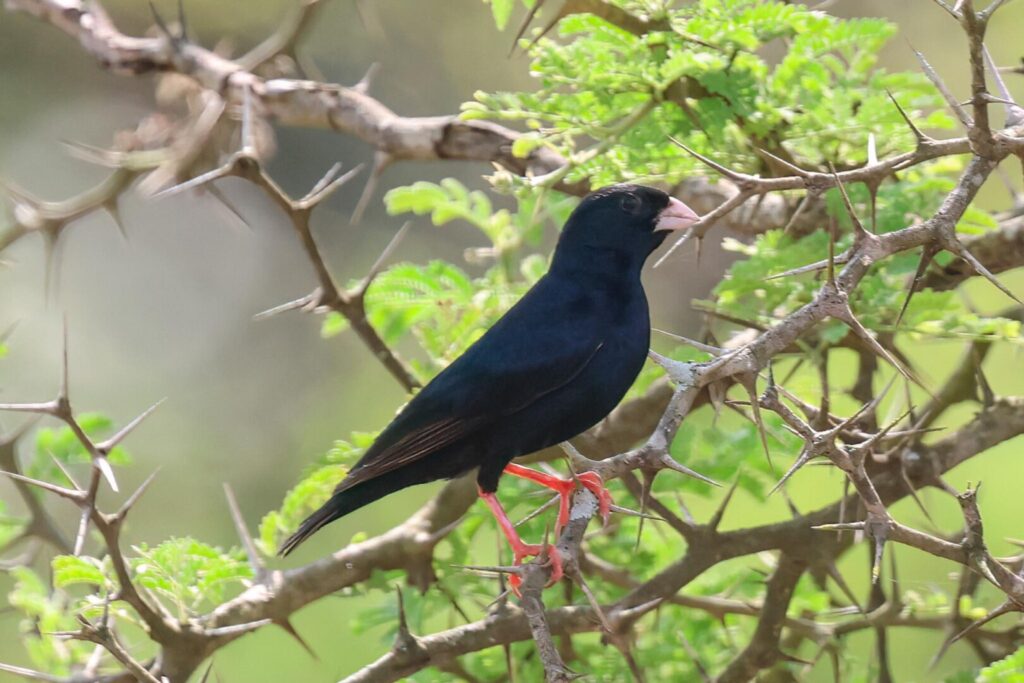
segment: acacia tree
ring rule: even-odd
[[[150,38],[123,35],[97,1],[6,0],[6,8],[50,23],[108,71],[172,84],[188,105],[185,115],[148,117],[109,149],[76,148],[76,153],[111,169],[107,180],[78,196],[48,202],[8,185],[12,209],[0,248],[39,233],[50,252],[82,216],[104,209],[114,215],[126,191],[154,197],[204,190],[219,199],[218,179],[239,176],[261,189],[287,218],[309,259],[314,290],[263,315],[299,309],[320,317],[325,337],[354,333],[409,393],[459,354],[546,270],[544,233],[560,226],[580,194],[625,179],[661,185],[705,215],[675,245],[724,238],[738,256],[708,302],[702,341],[672,336],[678,348],[653,358],[620,408],[573,444],[532,455],[526,460],[601,474],[621,504],[608,527],[590,524],[599,506],[585,489],[574,496],[570,523],[553,542],[564,558],[566,580],[547,592],[548,565],[479,567],[476,538],[492,532],[469,479],[454,480],[409,519],[378,537],[358,539],[323,559],[283,571],[266,566],[281,540],[323,501],[373,436],[353,433],[315,463],[252,535],[227,489],[241,544],[228,552],[187,537],[126,549],[121,531],[145,485],[113,512],[95,504],[127,459],[120,444],[153,408],[119,429],[71,401],[66,366],[56,399],[0,405],[5,410],[47,416],[45,427],[31,421],[0,440],[0,464],[20,497],[24,515],[2,517],[0,535],[16,585],[8,600],[24,617],[21,636],[36,669],[0,665],[1,670],[32,679],[66,681],[185,681],[220,649],[256,629],[282,627],[302,642],[288,620],[297,610],[336,592],[377,596],[379,606],[359,618],[390,624],[394,645],[346,681],[443,680],[571,680],[573,670],[603,680],[795,680],[819,671],[849,680],[893,680],[889,647],[895,627],[930,631],[939,657],[956,641],[968,643],[979,664],[950,680],[1023,680],[1024,556],[997,558],[987,551],[976,487],[954,488],[945,473],[1024,431],[1024,397],[994,395],[982,366],[993,346],[1020,343],[1021,301],[995,275],[1024,264],[1022,204],[998,215],[976,207],[975,196],[992,175],[1024,157],[1024,119],[985,48],[986,29],[1004,2],[936,1],[967,37],[970,90],[963,104],[920,53],[921,73],[887,73],[877,66],[877,53],[897,28],[883,19],[840,20],[822,10],[779,1],[525,0],[517,40],[538,83],[532,92],[480,92],[455,115],[404,118],[370,95],[371,75],[352,87],[309,79],[299,49],[322,2],[303,0],[290,20],[258,47],[237,57],[214,53],[159,17]],[[289,197],[265,170],[275,127],[325,128],[363,140],[376,151],[356,217],[375,199],[380,172],[397,161],[456,159],[492,163],[483,192],[451,179],[389,189],[383,198],[390,213],[472,224],[488,245],[468,254],[481,275],[448,261],[389,264],[390,247],[365,276],[343,285],[328,268],[311,228],[314,209],[361,170],[333,168],[302,198]],[[901,544],[960,575],[955,594],[906,590],[899,583],[893,545]],[[963,526],[923,531],[894,518],[890,505],[911,498],[928,515],[919,491],[927,487],[957,499]],[[793,518],[779,523],[721,525],[737,488],[756,500],[785,496]],[[787,482],[812,475],[807,464],[830,465],[834,503],[800,510],[787,496]],[[964,358],[940,381],[921,371],[912,346],[930,338],[960,340]],[[956,291],[975,275],[997,286],[1009,307],[1000,316],[980,315]],[[860,597],[837,566],[845,555],[868,547],[867,597]],[[872,663],[844,659],[850,634],[873,633]],[[81,509],[77,530],[63,530],[51,515],[62,498]],[[537,506],[518,481],[503,481],[502,492],[523,512]],[[404,362],[392,348],[407,337],[421,345],[428,362]],[[684,503],[695,496],[714,497],[717,511],[696,519]],[[514,0],[490,0],[499,31],[517,11]],[[840,384],[829,371],[831,358],[854,366],[852,385]],[[521,600],[507,595],[503,577],[513,571],[524,578]],[[543,536],[543,516],[530,515],[525,534]],[[968,420],[949,415],[950,407],[977,404]],[[454,626],[424,633],[444,614]],[[779,59],[765,59],[768,44],[783,46]]]

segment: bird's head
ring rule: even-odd
[[[555,254],[553,266],[607,268],[613,266],[638,273],[647,257],[663,242],[670,232],[687,229],[701,218],[684,203],[660,190],[642,185],[620,184],[599,189],[584,198],[570,216],[564,228]]]

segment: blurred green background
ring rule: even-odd
[[[45,297],[43,243],[32,236],[2,255],[8,264],[0,267],[0,330],[17,321],[9,356],[0,363],[0,401],[40,400],[52,395],[57,384],[61,314],[70,322],[71,393],[77,410],[102,411],[122,423],[162,396],[169,399],[127,443],[137,463],[121,475],[125,489],[136,485],[158,466],[161,473],[132,518],[126,541],[156,543],[172,535],[191,535],[222,546],[237,543],[222,493],[221,482],[231,482],[251,527],[274,506],[307,463],[348,432],[381,427],[404,399],[402,390],[349,333],[324,342],[317,319],[293,313],[254,323],[252,314],[309,292],[315,281],[290,228],[261,194],[237,180],[221,184],[248,219],[252,230],[238,226],[210,199],[182,196],[155,202],[128,195],[121,208],[130,238],[125,242],[107,215],[92,215],[69,229],[62,246],[59,290]],[[470,0],[336,0],[329,2],[305,43],[306,52],[335,83],[355,84],[373,61],[382,65],[371,93],[401,115],[453,113],[476,90],[529,89],[526,57],[508,55],[512,32],[497,33],[485,4]],[[107,146],[113,134],[153,110],[153,82],[107,74],[63,34],[22,14],[0,13],[0,175],[47,199],[64,198],[100,180],[104,171],[68,157],[62,139]],[[387,647],[374,632],[354,637],[347,626],[357,606],[351,600],[325,599],[300,613],[294,624],[321,657],[315,662],[281,631],[266,628],[218,653],[216,668],[224,681],[334,681],[380,655]],[[888,16],[960,94],[967,94],[966,48],[961,30],[929,0],[838,0],[828,10],[841,16]],[[347,222],[362,186],[358,180],[338,193],[316,216],[317,235],[339,281],[362,275],[401,223],[383,213],[378,195],[359,227]],[[1012,551],[1004,536],[1022,537],[1020,483],[1024,473],[1020,438],[953,472],[947,479],[956,488],[984,479],[981,499],[989,542],[997,554]],[[710,239],[698,267],[689,249],[646,277],[656,326],[690,336],[701,323],[686,302],[706,295],[729,259]],[[191,35],[207,46],[221,45],[237,54],[261,40],[294,5],[266,0],[186,2]],[[372,151],[356,140],[323,131],[278,130],[278,151],[270,171],[285,188],[300,195],[336,160],[349,167],[372,158]],[[343,544],[358,530],[374,535],[398,523],[437,488],[417,488],[344,519],[306,545],[288,564],[308,561]],[[896,672],[900,681],[927,681],[974,663],[967,649],[959,644],[933,673],[924,668],[939,642],[936,634],[909,634],[896,643]],[[394,259],[424,261],[430,258],[456,259],[479,238],[459,225],[436,228],[420,218]],[[452,175],[475,187],[488,166],[459,163],[404,163],[386,170],[381,188]],[[1000,65],[1019,61],[1023,5],[1004,9],[990,30],[989,47]],[[1011,348],[998,347],[985,364],[997,394],[1024,394],[1024,364]],[[791,492],[805,510],[832,500],[841,488],[837,474],[816,468],[797,477]],[[899,549],[903,586],[956,588],[951,570]],[[929,382],[936,387],[960,353],[958,344],[943,341],[912,351]],[[148,30],[152,17],[145,1],[106,2],[120,29],[135,34]],[[789,515],[778,498],[763,507],[742,498],[726,520],[736,527]],[[0,617],[0,662],[26,663],[15,638],[18,618],[6,610]],[[906,41],[897,37],[885,51],[884,63],[893,71],[918,68]],[[966,287],[975,306],[993,312],[1008,304],[989,285],[975,282]],[[945,530],[959,528],[959,513],[948,499],[925,493]],[[862,547],[845,564],[856,590],[864,591],[867,561]],[[982,195],[987,209],[1007,208],[1007,191],[995,179]],[[894,512],[907,523],[924,524],[917,509],[902,502]],[[1004,277],[1010,288],[1024,293],[1024,276],[1019,272]],[[842,383],[853,374],[849,364],[836,363],[834,375]],[[715,501],[697,500],[693,507],[699,519]],[[71,529],[75,511],[54,507]],[[174,16],[174,2],[157,3],[164,15]],[[954,419],[969,419],[973,406],[961,406]],[[0,482],[0,496],[12,501],[7,485]],[[4,428],[19,424],[3,415]],[[0,594],[10,586],[0,575]]]

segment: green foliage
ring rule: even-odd
[[[392,189],[386,194],[385,201],[389,213],[398,214],[410,212],[419,215],[429,214],[434,225],[442,225],[457,218],[463,219],[476,227],[494,242],[498,242],[509,223],[509,213],[504,210],[495,214],[490,198],[481,191],[469,191],[460,181],[448,177],[438,184],[421,181],[409,186]]]
[[[778,475],[773,473],[765,455],[758,430],[753,422],[730,416],[721,416],[711,424],[703,427],[698,421],[683,425],[671,447],[672,454],[680,462],[720,482],[728,482],[738,477],[738,487],[762,501]],[[764,414],[764,419],[769,450],[778,461],[785,462],[797,456],[802,442],[785,428],[780,418],[774,414]],[[659,477],[654,490],[669,493],[673,490],[683,490],[707,496],[712,491],[708,485],[689,477],[678,480]]]
[[[747,256],[732,265],[725,277],[714,289],[715,301],[703,304],[706,308],[761,325],[769,325],[810,301],[820,287],[824,270],[814,273],[773,279],[769,276],[828,259],[828,236],[820,231],[795,241],[783,235],[782,231],[771,231],[760,236],[750,245],[727,239],[724,247]],[[969,310],[955,291],[940,292],[928,290],[915,293],[899,329],[912,340],[949,337],[998,339],[1003,341],[1020,342],[1020,322],[996,317],[982,316]],[[906,297],[906,281],[913,273],[917,259],[912,253],[893,257],[870,272],[861,282],[850,299],[852,309],[865,326],[877,332],[891,331]],[[835,344],[849,334],[844,324],[833,320],[821,329],[822,341]],[[837,253],[852,245],[852,237],[848,234],[840,237],[836,245]]]
[[[134,581],[162,600],[182,621],[201,610],[222,602],[229,591],[239,587],[252,578],[252,571],[239,549],[226,551],[187,537],[170,539],[154,547],[143,543],[134,548],[138,557],[132,559],[131,566]]]
[[[66,676],[86,662],[92,654],[93,645],[54,635],[79,630],[78,615],[98,622],[107,618],[112,625],[121,622],[142,626],[136,614],[123,603],[108,600],[119,588],[110,557],[101,559],[88,556],[57,555],[52,560],[52,587],[30,568],[17,566],[10,571],[16,583],[8,596],[9,604],[22,615],[22,640],[35,666],[44,671],[60,676]],[[183,621],[222,601],[252,578],[251,570],[238,549],[225,551],[188,538],[173,538],[151,548],[144,544],[133,549],[138,556],[127,558],[133,583],[146,590]]]
[[[973,672],[965,671],[960,671],[944,679],[944,683],[975,683],[976,677]]]
[[[492,7],[491,8],[496,27],[500,30],[505,28],[515,8],[515,0],[483,0]],[[522,0],[522,5],[527,8],[531,7],[535,4],[536,0]]]
[[[594,187],[635,178],[653,178],[674,182],[694,173],[697,164],[667,141],[670,134],[732,167],[750,171],[761,170],[755,147],[766,147],[778,153],[783,139],[790,153],[810,164],[832,158],[856,164],[865,160],[869,133],[882,144],[879,155],[911,143],[906,126],[886,95],[889,88],[915,109],[936,104],[935,93],[921,74],[889,73],[877,68],[877,53],[896,28],[881,19],[839,19],[798,4],[752,0],[705,0],[676,7],[643,8],[670,30],[649,30],[639,37],[590,14],[572,14],[558,23],[559,40],[545,37],[530,49],[531,73],[539,80],[536,91],[481,93],[463,107],[463,117],[521,121],[535,133],[530,144],[546,144],[572,158],[581,138],[596,141],[595,154],[578,156],[568,181],[588,180]],[[774,65],[760,55],[763,47],[780,39],[786,42],[786,55]],[[950,127],[949,117],[939,111],[919,120],[924,127]],[[624,128],[618,124],[647,109],[640,122]]]
[[[296,530],[301,522],[329,499],[335,487],[345,475],[346,469],[335,466],[323,466],[305,477],[287,493],[280,509],[266,514],[260,523],[259,536],[261,550],[268,555],[276,554],[281,541]]]
[[[471,341],[470,336],[488,322],[483,316],[502,309],[501,303],[492,300],[493,290],[487,290],[484,280],[476,281],[457,266],[443,261],[432,261],[425,266],[410,264],[399,264],[389,269],[374,282],[367,294],[368,317],[385,340],[392,343],[411,331],[431,357],[452,359]],[[452,341],[457,342],[450,348]]]
[[[1017,649],[1015,653],[982,669],[976,680],[976,683],[1024,683],[1024,647]]]
[[[1021,683],[1024,679],[1024,647],[1020,647],[1012,654],[1004,659],[1000,659],[993,664],[983,669],[978,677],[978,683]]]
[[[28,567],[16,567],[9,570],[15,584],[8,596],[8,604],[22,615],[20,627],[22,642],[34,666],[58,676],[70,675],[73,666],[85,662],[94,647],[86,643],[57,639],[46,634],[77,630],[78,625],[63,593],[51,590],[41,577]]]
[[[54,429],[42,428],[36,432],[36,452],[49,454],[67,464],[85,463],[90,461],[90,456],[69,427],[65,426]],[[90,439],[98,440],[107,435],[113,430],[114,425],[111,419],[99,413],[83,413],[76,416],[76,420]],[[107,456],[111,463],[117,465],[126,465],[131,463],[131,458],[122,447],[114,447]]]
[[[493,17],[496,25],[499,30],[504,29],[508,22],[514,8],[514,0],[490,0]]]
[[[545,225],[550,223],[555,230],[560,227],[574,203],[571,199],[552,194],[529,192],[516,192],[517,209],[513,211],[504,208],[496,210],[487,194],[479,190],[471,191],[456,179],[446,178],[438,184],[423,181],[390,190],[385,197],[385,203],[390,214],[413,213],[417,215],[430,215],[432,222],[438,226],[460,219],[478,229],[491,243],[491,249],[480,256],[489,256],[496,259],[506,252],[518,249],[524,245],[537,246],[542,236]],[[492,177],[492,182],[510,182],[506,173]],[[521,152],[528,151],[520,147]]]
[[[108,578],[109,567],[104,562],[92,557],[67,555],[57,555],[51,562],[53,573],[53,584],[55,588],[61,589],[74,585],[83,584],[114,589]]]
[[[1008,656],[976,671],[960,671],[944,679],[944,683],[1024,683],[1024,646]]]

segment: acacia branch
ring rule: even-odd
[[[33,537],[49,542],[62,553],[71,553],[73,547],[42,502],[32,489],[31,485],[15,479],[14,484],[29,513],[29,519],[23,531],[2,550],[9,548],[24,538]],[[17,448],[22,438],[31,426],[31,421],[22,428],[0,438],[0,470],[21,476],[22,472],[17,459]]]
[[[22,11],[50,23],[74,39],[106,69],[127,75],[173,72],[192,78],[198,86],[218,95],[235,108],[241,107],[247,95],[252,97],[257,115],[288,127],[331,129],[364,141],[390,162],[406,160],[464,160],[496,163],[516,174],[544,177],[565,169],[568,160],[546,146],[537,146],[524,158],[512,154],[513,143],[521,136],[518,132],[490,121],[465,120],[453,115],[405,118],[365,92],[365,88],[286,78],[262,78],[244,57],[234,61],[188,41],[169,42],[166,37],[138,38],[122,35],[99,4],[72,0],[7,0],[7,8]],[[812,231],[824,215],[822,202],[810,202],[814,206],[795,215],[789,202],[776,192],[786,189],[820,189],[832,186],[827,174],[814,172],[806,176],[765,179],[756,191],[736,202],[745,185],[730,178],[713,182],[697,177],[684,180],[675,190],[697,212],[712,213],[728,202],[731,210],[715,214],[717,224],[735,232],[752,235],[791,224],[796,232]],[[967,138],[945,141],[929,140],[916,151],[897,155],[868,168],[844,171],[843,182],[871,181],[925,160],[969,152]],[[588,182],[560,183],[555,188],[580,196],[589,190]],[[589,5],[572,11],[591,11]],[[702,225],[702,230],[710,229],[710,220]]]
[[[746,649],[735,658],[717,679],[717,683],[731,683],[751,680],[761,670],[769,667],[779,659],[784,657],[779,648],[779,642],[789,603],[798,582],[806,567],[802,562],[784,554],[780,558],[775,571],[767,583],[767,592],[754,635]]]
[[[256,143],[251,139],[250,104],[247,99],[242,149],[231,156],[225,164],[207,173],[162,191],[159,195],[166,196],[205,186],[224,177],[239,177],[249,181],[261,189],[287,216],[301,243],[318,281],[318,287],[309,295],[262,313],[257,317],[265,317],[289,310],[334,311],[347,319],[363,343],[405,389],[412,392],[420,383],[369,323],[365,307],[365,292],[376,273],[372,272],[355,292],[345,292],[335,282],[313,235],[310,223],[313,210],[359,172],[358,167],[339,177],[340,163],[331,168],[305,197],[293,199],[267,174],[257,154]]]

